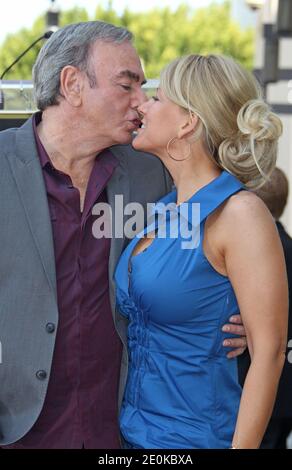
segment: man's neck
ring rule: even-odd
[[[48,122],[42,120],[37,127],[37,133],[42,143],[54,166],[61,171],[68,172],[69,174],[80,170],[80,168],[92,167],[97,154],[102,150],[90,150],[82,140],[80,136],[76,139],[76,132],[72,133],[72,129],[63,125],[58,126],[52,125]]]
[[[78,141],[80,141],[80,137],[79,135],[76,143],[70,129],[63,125],[62,125],[57,128],[44,120],[42,120],[39,124],[36,129],[41,142],[47,153],[51,161],[54,168],[66,174],[71,178],[73,186],[79,190],[80,196],[80,204],[81,212],[83,211],[84,201],[89,180],[98,152],[86,153],[84,148],[78,147]]]

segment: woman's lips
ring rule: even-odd
[[[131,121],[136,128],[139,128],[142,124],[141,120],[139,119],[135,119]]]

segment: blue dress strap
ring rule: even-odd
[[[246,188],[238,179],[226,171],[223,171],[220,176],[215,179],[195,193],[195,195],[187,202],[192,203],[200,203],[200,224],[218,207],[227,199],[232,195]]]

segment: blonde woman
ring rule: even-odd
[[[188,220],[188,226],[195,225],[200,228],[198,240],[193,248],[183,249],[183,235],[159,237],[159,217],[155,218],[142,233],[131,242],[121,257],[116,273],[117,301],[120,312],[128,318],[129,375],[120,418],[121,430],[128,448],[258,448],[270,417],[285,356],[288,302],[286,271],[282,248],[273,219],[263,202],[247,189],[261,185],[268,177],[275,165],[278,139],[282,130],[281,122],[262,99],[260,88],[253,76],[229,57],[190,55],[174,61],[163,70],[158,94],[140,107],[143,125],[133,143],[134,148],[156,154],[172,175],[176,189],[160,201],[174,206],[165,221],[167,231],[172,219],[185,217],[185,210],[199,203],[200,221]],[[240,309],[247,337],[252,362],[242,391],[238,383],[236,359],[227,360],[223,349],[224,333],[221,326]]]

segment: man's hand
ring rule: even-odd
[[[246,332],[242,323],[241,317],[238,313],[238,315],[234,315],[229,318],[230,323],[223,325],[222,331],[240,336],[239,338],[228,338],[223,341],[223,346],[230,348],[234,348],[234,350],[228,353],[227,356],[230,359],[238,356],[242,354],[245,350],[247,346]]]

